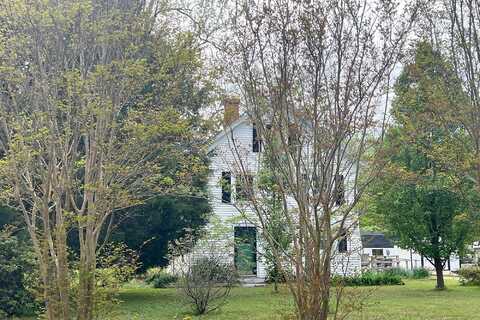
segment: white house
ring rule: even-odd
[[[231,145],[234,140],[236,150],[241,149],[244,155],[244,160],[247,164],[253,180],[260,166],[260,157],[262,150],[261,141],[258,139],[256,129],[246,116],[239,116],[239,99],[229,99],[225,104],[225,129],[215,137],[209,149],[211,157],[210,173],[208,187],[214,216],[227,225],[230,239],[234,245],[231,255],[237,269],[241,275],[255,277],[263,280],[266,275],[265,265],[262,256],[263,248],[261,233],[250,220],[241,218],[246,214],[240,215],[235,205],[242,195],[241,190],[242,186],[239,179],[235,176],[236,156]],[[359,227],[355,227],[348,237],[339,243],[338,248],[343,254],[337,255],[333,264],[333,270],[338,273],[352,273],[360,270],[361,264],[361,244]],[[249,239],[246,241],[236,241],[239,239]],[[251,217],[255,216],[251,211]]]
[[[434,266],[425,258],[413,250],[400,248],[390,239],[380,232],[366,232],[362,231],[361,235],[362,241],[362,268],[382,269],[395,267],[409,270],[422,267],[432,271],[435,270]],[[460,267],[460,260],[458,256],[452,255],[445,265],[445,270],[450,271],[457,271]]]
[[[242,154],[242,160],[248,169],[254,182],[259,169],[262,151],[262,146],[255,127],[246,116],[239,116],[239,99],[228,99],[225,104],[225,112],[224,116],[225,128],[213,140],[209,148],[209,152],[211,157],[208,189],[215,222],[220,221],[222,225],[222,242],[229,243],[223,247],[230,251],[224,256],[234,264],[241,275],[263,281],[266,276],[266,267],[262,255],[264,251],[261,233],[254,223],[255,215],[247,206],[242,206],[242,214],[238,209],[238,203],[246,200],[242,198],[242,182],[234,175],[238,164],[238,149]],[[400,248],[380,233],[366,233],[360,234],[360,227],[356,224],[350,231],[345,239],[339,242],[336,247],[337,253],[332,264],[332,270],[338,274],[351,274],[366,268],[381,268],[398,267],[408,269],[423,267],[434,270],[433,266],[416,252]],[[446,266],[446,270],[456,271],[460,268],[459,258],[453,255]],[[204,248],[195,252],[203,255],[208,248]],[[206,228],[213,231],[213,222]],[[295,206],[293,199],[291,205]]]

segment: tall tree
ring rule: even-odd
[[[191,134],[184,136],[182,141],[178,141],[181,150],[198,160],[197,167],[192,167],[191,185],[195,188],[196,194],[192,195],[187,192],[158,196],[137,207],[128,208],[117,214],[113,223],[116,227],[112,228],[112,240],[125,242],[129,247],[138,251],[142,270],[152,266],[163,266],[168,263],[167,252],[169,242],[183,237],[187,231],[193,236],[198,236],[206,222],[211,209],[206,195],[208,158],[205,154],[207,139],[216,123],[214,119],[205,119],[201,113],[211,107],[216,97],[216,89],[214,82],[216,75],[215,69],[207,70],[202,55],[201,42],[189,32],[181,32],[174,35],[172,28],[163,28],[154,34],[146,55],[149,75],[147,83],[140,97],[141,103],[155,110],[159,109],[174,108],[188,124]],[[165,160],[174,165],[177,161],[176,156]]]
[[[373,207],[377,217],[382,219],[387,229],[397,237],[400,245],[419,252],[435,266],[438,289],[444,289],[443,270],[446,262],[452,254],[461,252],[468,243],[476,220],[476,209],[474,205],[478,196],[472,191],[473,183],[465,173],[472,163],[472,146],[465,129],[459,120],[451,116],[451,110],[458,110],[466,100],[461,84],[449,63],[426,42],[419,42],[413,56],[398,79],[395,88],[396,96],[392,108],[393,124],[387,133],[383,152],[387,164],[380,178],[373,186]]]
[[[337,254],[336,245],[357,225],[357,216],[354,209],[366,186],[377,173],[364,166],[362,160],[370,145],[377,142],[369,139],[376,130],[375,115],[384,88],[388,86],[388,76],[397,61],[417,13],[417,3],[407,3],[402,11],[394,2],[353,0],[337,1],[292,1],[288,0],[258,1],[239,1],[237,14],[233,18],[232,42],[224,50],[230,54],[229,69],[233,80],[240,88],[248,114],[256,127],[265,149],[281,199],[283,217],[292,240],[292,252],[279,255],[279,266],[287,266],[293,270],[288,281],[297,309],[298,318],[303,320],[326,319],[332,310],[335,319],[343,317],[340,300],[335,311],[330,309],[331,277],[335,259],[341,259],[348,265],[347,253]],[[266,239],[274,245],[274,240],[267,227],[265,200],[260,192],[249,192],[249,200],[241,210],[253,212]],[[235,173],[245,186],[253,183],[248,177],[253,165],[241,146],[232,141],[231,145],[236,157]],[[363,181],[359,179],[360,170],[370,178]]]
[[[470,173],[477,182],[477,189],[480,190],[480,40],[479,36],[480,30],[480,3],[475,0],[441,0],[440,2],[445,10],[440,17],[434,17],[434,23],[446,28],[440,30],[445,36],[445,46],[453,63],[454,70],[461,81],[468,98],[468,102],[457,111],[457,116],[462,122],[473,143],[473,145],[476,156],[475,170]],[[443,23],[445,16],[448,23]]]
[[[95,274],[97,251],[104,226],[115,211],[136,205],[159,193],[176,191],[189,192],[195,172],[204,169],[204,161],[181,146],[192,134],[189,121],[170,105],[164,106],[145,103],[144,93],[151,82],[152,73],[146,60],[147,53],[152,47],[152,33],[159,28],[157,17],[162,8],[159,1],[89,1],[36,1],[30,2],[2,0],[0,4],[0,153],[3,157],[0,161],[0,189],[3,202],[23,214],[39,264],[47,319],[72,319],[69,283],[69,265],[67,259],[67,231],[73,228],[78,238],[80,253],[78,262],[80,279],[76,315],[79,320],[91,320],[94,316]]]

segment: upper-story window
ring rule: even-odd
[[[236,200],[239,201],[244,201],[249,199],[253,194],[253,176],[249,174],[242,176],[241,178],[240,176],[236,178]]]
[[[288,128],[288,140],[287,142],[289,147],[291,148],[299,146],[299,138],[300,138],[298,126],[295,124],[290,124]]]
[[[261,152],[262,142],[260,138],[259,137],[256,125],[254,124],[253,123],[252,134],[252,151],[256,153]]]
[[[344,180],[344,176],[340,174],[337,174],[335,177],[335,204],[337,205],[341,205],[345,203],[345,195]]]
[[[338,244],[338,252],[340,253],[344,253],[348,251],[347,232],[343,230],[339,239]]]
[[[231,203],[231,173],[229,172],[222,172],[221,186],[222,190],[222,203]]]

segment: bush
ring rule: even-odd
[[[159,267],[154,267],[156,268],[149,268],[146,273],[145,282],[150,285],[151,285],[155,288],[165,288],[170,286],[176,282],[178,277],[167,272],[163,269]]]
[[[480,284],[480,268],[479,266],[475,266],[473,267],[469,267],[461,268],[458,273],[460,278],[460,283],[463,285],[472,285],[479,286]]]
[[[430,277],[430,271],[424,268],[416,268],[414,269],[413,270],[413,274],[412,278],[415,279],[422,279]]]
[[[138,259],[138,255],[135,251],[128,248],[125,244],[119,243],[106,243],[101,249],[97,257],[97,264],[95,272],[95,287],[94,292],[93,319],[97,320],[104,319],[117,319],[119,313],[118,306],[121,302],[118,297],[122,285],[134,278],[139,266]],[[78,265],[74,264],[72,267],[71,283],[70,284],[73,304],[71,308],[75,310],[78,306],[74,304],[78,301],[80,278],[80,273]]]
[[[427,278],[431,275],[430,274],[428,270],[424,268],[414,268],[413,270],[409,270],[400,268],[392,268],[385,271],[385,273],[387,273],[391,275],[395,275],[399,276],[404,279],[420,279]]]
[[[33,312],[35,307],[34,297],[28,289],[28,282],[27,276],[33,273],[34,269],[34,261],[33,254],[23,242],[19,240],[12,233],[8,228],[0,232],[0,319],[7,316],[28,314]]]
[[[354,286],[370,286],[393,285],[402,285],[404,284],[401,278],[398,274],[394,274],[387,271],[385,272],[381,272],[367,271],[360,274],[355,275],[351,276],[333,276],[332,281],[333,285]]]
[[[287,282],[287,280],[285,276],[279,269],[280,268],[274,267],[275,266],[269,267],[268,264],[266,269],[267,275],[265,281],[268,283],[283,283]]]
[[[238,275],[233,265],[222,261],[222,259],[214,256],[203,257],[194,261],[189,265],[183,275],[178,282],[178,288],[188,302],[192,304],[197,314],[204,314],[210,311],[217,309],[226,302],[230,294],[231,289],[238,281]]]
[[[390,275],[396,275],[401,277],[402,278],[412,278],[413,276],[413,272],[410,270],[405,269],[401,268],[393,268],[383,271],[386,273]]]

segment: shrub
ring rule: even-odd
[[[421,279],[426,278],[430,276],[430,274],[428,270],[424,268],[414,268],[413,270],[409,270],[400,268],[392,268],[385,271],[385,273],[387,273],[391,275],[395,275],[399,276],[404,279]]]
[[[355,275],[351,276],[335,276],[332,278],[332,282],[334,285],[353,286],[369,286],[392,285],[402,285],[404,284],[401,278],[398,274],[393,274],[389,272],[381,272],[367,271],[360,274]]]
[[[473,267],[469,267],[461,268],[458,273],[459,274],[460,280],[459,280],[462,285],[474,285],[479,286],[480,284],[480,268],[479,266],[475,266]]]
[[[390,275],[396,275],[401,277],[402,278],[412,278],[413,276],[413,272],[410,270],[405,269],[401,268],[393,268],[383,271],[386,273]]]
[[[413,268],[413,273],[412,278],[415,279],[422,279],[430,277],[430,271],[424,268],[415,268],[414,270]]]
[[[0,231],[0,318],[15,315],[21,315],[32,312],[35,306],[34,298],[28,289],[27,275],[31,274],[34,270],[34,259],[32,253],[25,244],[14,236],[11,229],[7,228],[4,230]]]
[[[150,285],[151,285],[155,288],[165,288],[170,286],[176,282],[178,277],[167,272],[163,269],[159,267],[155,267],[153,268],[149,268],[146,273],[145,282]]]
[[[97,267],[95,271],[95,282],[93,319],[97,320],[110,319],[117,319],[118,315],[118,306],[120,302],[118,296],[122,285],[133,278],[139,266],[137,253],[133,250],[129,249],[125,244],[119,243],[107,243],[101,249],[97,258]],[[72,299],[73,303],[78,302],[79,284],[79,278],[80,274],[77,265],[72,265],[72,272],[71,281]],[[73,309],[78,308],[74,304]]]
[[[271,267],[267,265],[267,266],[266,270],[267,274],[265,281],[268,283],[283,283],[287,282],[287,280],[285,276],[277,267],[273,266]]]
[[[219,257],[210,256],[200,258],[188,265],[186,270],[178,282],[178,287],[180,291],[184,296],[188,302],[192,304],[197,314],[204,314],[210,311],[217,309],[226,302],[230,294],[231,289],[238,281],[238,275],[233,265],[222,261]]]

